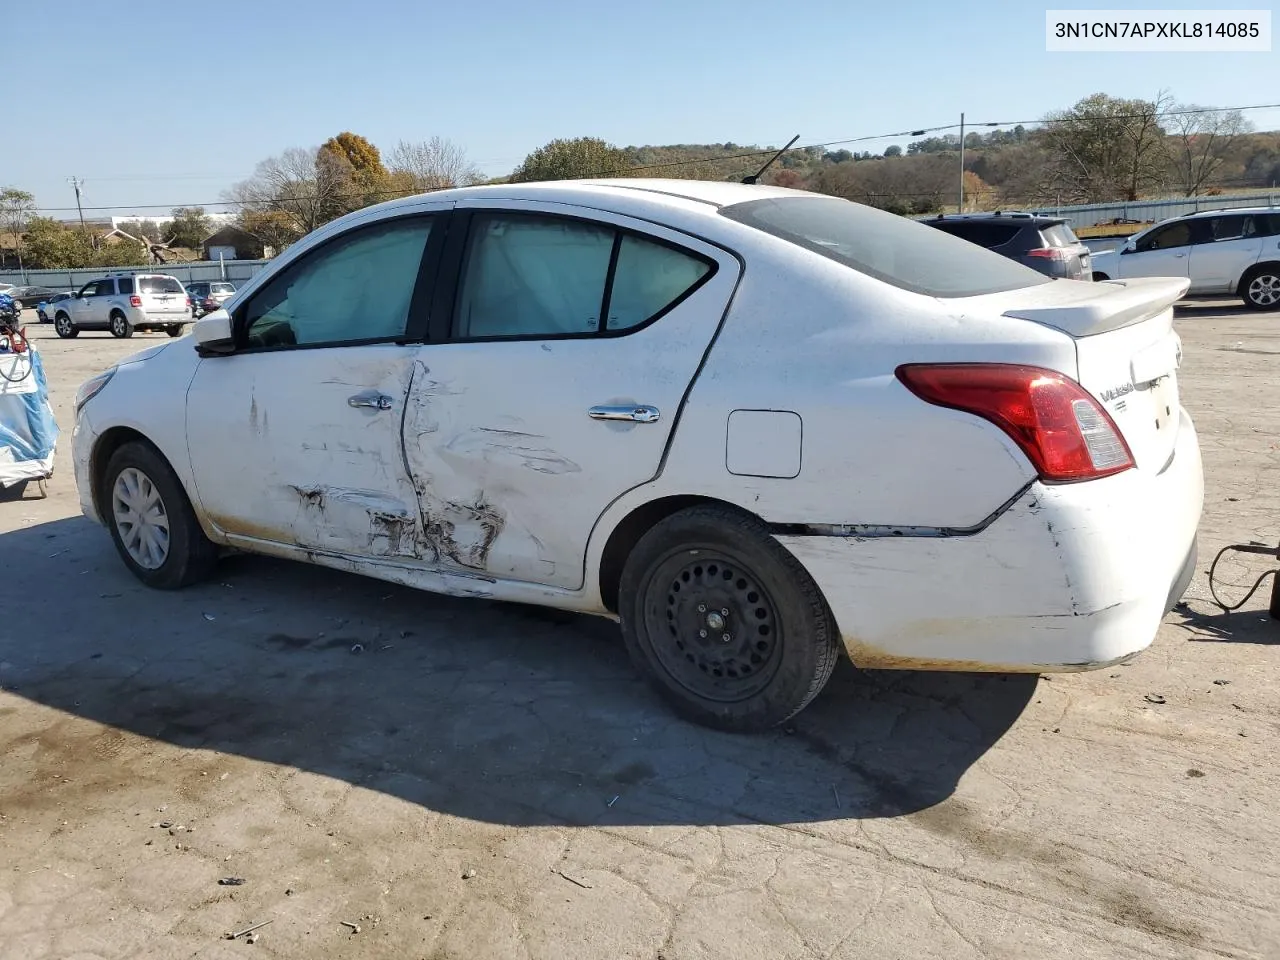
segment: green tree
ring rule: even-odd
[[[197,250],[213,232],[213,224],[203,207],[179,207],[172,210],[172,220],[168,226],[169,245]]]
[[[512,181],[519,182],[627,176],[632,165],[624,151],[598,138],[582,137],[574,139],[556,139],[530,153],[511,176]]]
[[[885,158],[892,158],[901,157],[903,154],[903,150],[901,146],[897,145],[891,145],[885,149],[884,154]]]
[[[37,269],[62,269],[89,266],[95,251],[88,234],[78,229],[73,230],[51,218],[35,217],[29,222],[26,232],[27,266]]]
[[[30,193],[13,187],[0,190],[0,231],[12,234],[20,270],[23,266],[23,236],[35,212],[34,196]]]
[[[1169,163],[1168,145],[1162,121],[1171,99],[1163,92],[1153,101],[1117,98],[1103,93],[1096,93],[1081,100],[1069,110],[1051,113],[1045,117],[1045,138],[1054,162],[1054,191],[1066,201],[1096,202],[1119,199],[1136,200],[1143,191],[1162,186]]]

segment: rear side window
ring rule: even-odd
[[[138,277],[138,288],[140,293],[147,294],[182,294],[184,291],[180,283],[175,278],[164,276]]]
[[[667,310],[692,289],[711,271],[711,264],[676,249],[626,234],[621,239],[610,295],[607,329],[622,330],[641,325]]]
[[[723,215],[842,264],[864,274],[904,290],[934,297],[967,297],[1035,286],[1052,281],[1049,277],[973,243],[890,213],[833,197],[786,197],[759,200],[727,206],[718,211]]]
[[[930,221],[932,227],[988,248],[1000,247],[1012,240],[1022,227],[1015,225],[996,223],[953,221]]]
[[[1214,218],[1210,221],[1211,225],[1212,241],[1220,241],[1242,239],[1246,234],[1246,226],[1248,218],[1244,216],[1226,216]]]
[[[121,278],[117,281],[119,293],[125,295],[129,295],[134,293],[134,281],[132,277]]]
[[[1040,234],[1046,246],[1051,247],[1067,247],[1076,246],[1078,242],[1077,238],[1068,226],[1064,224],[1056,224],[1039,229]]]

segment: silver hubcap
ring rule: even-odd
[[[1280,277],[1273,275],[1260,275],[1252,280],[1248,289],[1248,294],[1251,301],[1259,305],[1271,306],[1280,301]]]
[[[128,467],[118,475],[113,489],[112,502],[114,520],[122,542],[130,557],[144,569],[153,570],[159,568],[167,558],[170,542],[169,522],[165,506],[156,487],[146,475],[136,468]]]
[[[56,322],[56,329],[61,332],[66,332],[70,330],[70,322],[63,318],[58,318]]]

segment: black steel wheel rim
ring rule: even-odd
[[[739,702],[757,694],[771,682],[780,664],[784,639],[776,604],[759,577],[745,564],[710,549],[681,548],[656,564],[646,581],[643,601],[644,625],[647,642],[658,664],[675,683],[703,699],[725,703]]]

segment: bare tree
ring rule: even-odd
[[[1168,124],[1173,142],[1173,165],[1177,173],[1184,195],[1189,197],[1197,195],[1221,168],[1237,138],[1251,131],[1251,125],[1238,110],[1209,110],[1193,105],[1179,105],[1170,112]]]
[[[342,157],[329,150],[290,148],[278,156],[260,161],[252,177],[233,186],[226,194],[228,200],[241,205],[242,210],[259,214],[273,212],[283,216],[296,234],[295,239],[308,233],[343,212],[351,177],[350,164]]]
[[[387,165],[393,179],[408,192],[417,193],[481,183],[484,178],[478,168],[468,159],[465,149],[444,138],[435,136],[428,140],[417,142],[400,141],[389,155]]]
[[[1100,93],[1084,98],[1069,110],[1052,113],[1046,117],[1045,143],[1051,154],[1052,167],[1043,187],[1068,202],[1093,202],[1117,199],[1136,200],[1143,190],[1161,186],[1167,168],[1166,137],[1161,124],[1171,101],[1167,93],[1161,92],[1154,101],[1119,99]]]

